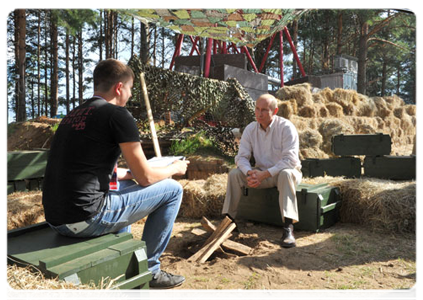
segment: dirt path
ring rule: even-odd
[[[168,271],[186,276],[186,282],[179,289],[347,289],[409,289],[416,283],[416,250],[415,235],[392,235],[371,232],[362,226],[339,223],[322,233],[296,232],[297,248],[283,249],[278,242],[281,236],[280,228],[262,224],[240,223],[240,233],[236,233],[231,239],[254,248],[252,255],[246,256],[238,256],[229,253],[213,255],[204,265],[186,261],[203,243],[205,239],[190,233],[193,228],[202,228],[199,220],[179,219],[175,225],[172,238],[166,251],[162,257],[162,268]],[[143,224],[134,224],[132,230],[135,238],[140,238]],[[218,224],[218,220],[212,222]]]

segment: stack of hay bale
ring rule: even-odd
[[[386,97],[368,97],[351,90],[337,89],[333,90],[326,88],[316,93],[312,93],[310,84],[304,83],[292,86],[286,86],[277,91],[275,96],[279,99],[279,115],[292,121],[298,130],[300,139],[300,158],[326,158],[334,156],[331,150],[331,139],[333,135],[348,134],[367,134],[382,133],[390,135],[393,143],[392,152],[402,155],[407,155],[411,154],[415,140],[416,130],[416,105],[406,105],[402,99],[395,95]]]

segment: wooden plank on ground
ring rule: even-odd
[[[237,253],[237,254],[244,255],[248,255],[252,252],[252,248],[250,247],[234,241],[227,239],[222,244],[222,248],[228,250],[230,250]],[[198,236],[202,236],[207,234],[207,231],[203,230],[199,228],[195,228],[190,232]]]
[[[213,253],[228,237],[231,232],[235,229],[236,225],[235,223],[230,223],[224,230],[219,232],[211,242],[204,247],[199,251],[200,255],[197,259],[198,262],[203,263],[210,257]]]
[[[202,248],[188,259],[190,261],[197,261],[199,258],[207,248],[208,244],[209,244],[213,241],[215,241],[219,234],[220,234],[232,223],[235,229],[236,226],[229,217],[225,217],[216,229],[203,245]]]

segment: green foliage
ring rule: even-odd
[[[191,155],[198,152],[199,150],[207,148],[213,148],[213,142],[205,136],[204,132],[202,131],[190,136],[187,138],[179,141],[177,140],[173,141],[169,150],[172,155],[185,155],[183,156]]]

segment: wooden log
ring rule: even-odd
[[[217,234],[215,238],[209,244],[204,247],[199,251],[200,255],[198,256],[197,261],[201,263],[204,263],[223,242],[227,239],[231,232],[235,229],[236,225],[235,223],[232,223],[222,231]]]
[[[233,224],[231,219],[227,217],[225,217],[216,229],[203,245],[202,248],[188,259],[190,261],[198,261],[200,257],[206,251],[208,247],[207,247],[211,242],[216,240],[216,239],[232,222],[234,229],[236,226],[234,222]],[[228,237],[227,235],[226,238]]]
[[[222,248],[226,250],[229,250],[241,255],[248,255],[252,252],[252,248],[250,247],[234,241],[227,239],[222,244]],[[199,228],[195,228],[190,232],[194,234],[194,235],[201,236],[205,236],[208,232]]]

